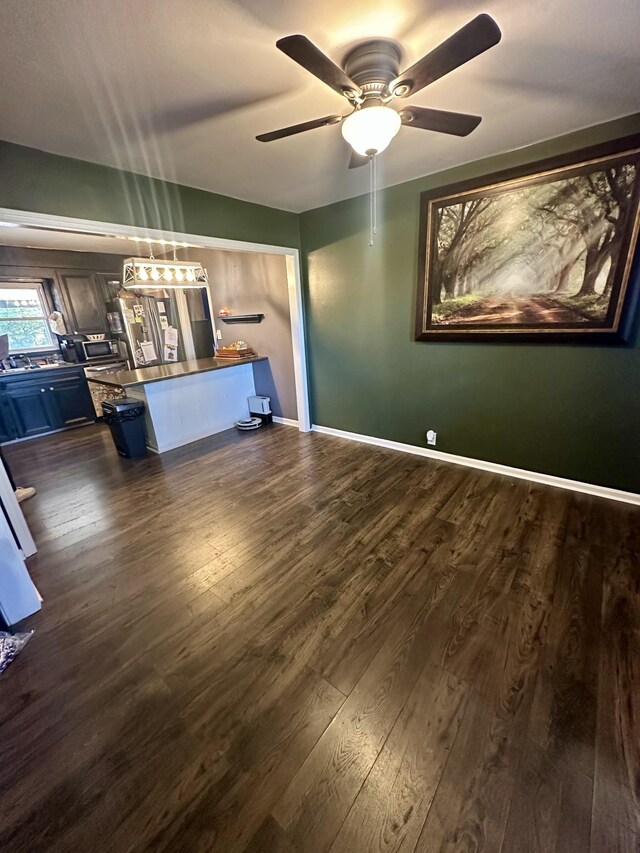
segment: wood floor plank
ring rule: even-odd
[[[91,716],[78,719],[71,709],[66,720],[49,729],[49,744],[42,740],[31,764],[15,761],[21,772],[4,783],[0,817],[0,850],[55,850],[90,849],[93,837],[103,837],[122,809],[123,798],[136,796],[138,776],[149,778],[163,766],[166,773],[173,773],[180,759],[188,760],[187,739],[194,745],[178,719],[176,706],[166,686],[154,674],[137,671],[136,677],[120,695],[106,691]],[[167,754],[165,742],[172,742],[179,748]],[[202,745],[196,745],[202,761],[203,757]],[[109,805],[108,814],[104,814],[105,803]],[[84,816],[80,822],[77,818],[79,811]],[[95,818],[103,814],[104,823]],[[51,771],[43,773],[43,764]]]
[[[296,853],[296,849],[286,835],[284,831],[271,816],[268,816],[256,832],[246,847],[244,853]]]
[[[458,729],[467,696],[466,688],[461,682],[429,662],[423,670],[373,767],[359,793],[331,848],[331,853],[351,853],[356,850],[384,853],[399,851],[411,853],[414,849]]]
[[[302,845],[304,838],[313,837],[318,852],[328,850],[391,730],[424,665],[430,640],[431,628],[429,617],[435,602],[446,596],[454,597],[459,591],[452,584],[452,575],[442,571],[438,595],[431,594],[424,604],[417,596],[407,607],[406,619],[398,622],[326,731],[320,739],[274,809],[273,816],[295,842]]]
[[[592,780],[572,770],[533,742],[527,741],[518,769],[517,780],[512,800],[501,853],[534,853],[544,850],[554,853],[583,853],[589,849],[590,839]]]
[[[451,851],[474,850],[493,853],[498,853],[502,842],[522,750],[520,736],[526,725],[527,697],[523,695],[517,706],[503,709],[493,707],[483,698],[472,692],[467,704],[458,735],[453,746],[415,849],[416,853],[442,853]]]
[[[148,819],[145,834],[149,836],[151,849],[168,852],[180,849],[227,853],[243,850],[268,815],[275,802],[343,702],[345,697],[308,669],[266,708],[255,709],[245,716],[224,756],[224,772],[201,779],[199,785],[186,786],[181,780],[179,790],[182,798],[179,820],[170,812],[158,815],[156,804],[159,796],[166,800],[159,780],[150,791],[146,803],[138,804],[129,821],[120,825],[109,846],[115,853],[136,830],[141,819]]]
[[[518,767],[516,784],[511,803],[509,816],[500,853],[529,853],[540,850],[555,851],[560,816],[562,785],[552,761],[544,750],[530,742],[526,745]]]
[[[582,853],[589,849],[592,818],[593,779],[588,777],[577,771],[565,766],[562,775],[562,795],[556,841],[554,853]],[[555,764],[558,769],[563,765]]]
[[[593,777],[594,771],[598,678],[598,666],[601,638],[600,617],[602,593],[602,550],[597,548],[587,549],[567,546],[564,550],[562,560],[564,571],[560,573],[550,613],[548,630],[532,710],[529,737],[588,776]]]
[[[640,833],[640,739],[638,729],[640,714],[640,578],[638,553],[626,551],[623,547],[618,550],[613,564],[605,567],[602,606],[602,640],[600,657],[594,791],[594,815],[597,821],[610,820],[627,828],[634,834]]]
[[[108,429],[97,425],[2,448],[20,481],[36,485],[38,495],[22,505],[40,550],[28,566],[44,598],[44,609],[24,626],[36,628],[30,644],[0,678],[0,849],[18,853],[100,850],[109,853],[323,853],[474,851],[478,853],[640,853],[639,808],[640,508],[275,425],[245,435],[230,431],[159,456],[127,461],[115,455]]]
[[[511,601],[496,630],[495,642],[498,647],[492,668],[482,670],[479,678],[474,678],[471,670],[465,669],[466,676],[473,688],[462,722],[416,848],[416,853],[434,853],[465,848],[492,851],[500,850],[525,739],[546,616],[546,609],[535,593],[528,593],[524,599]]]
[[[433,570],[437,566],[439,555],[444,554],[448,545],[455,536],[456,530],[454,525],[436,519],[429,523],[427,536],[429,541],[428,547],[412,547],[384,578],[383,582],[372,587],[355,600],[346,625],[332,641],[325,644],[321,657],[313,664],[327,679],[345,693],[349,693],[353,688],[387,636],[393,622],[399,618],[397,606],[399,598],[408,594],[415,594],[415,588],[410,585],[413,578],[418,584],[420,578],[430,578],[434,585],[434,594],[438,595],[438,572]]]
[[[595,819],[592,824],[592,832],[590,846],[590,853],[640,853],[640,834],[635,833],[627,827],[609,819]]]

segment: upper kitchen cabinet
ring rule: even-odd
[[[96,273],[96,278],[101,296],[103,302],[111,301],[117,297],[121,289],[121,275],[112,273]]]
[[[47,282],[46,292],[47,298],[51,295],[51,304],[47,306],[63,313],[68,334],[107,333],[107,327],[105,303],[115,297],[120,289],[124,255],[87,251],[73,251],[0,245],[0,276],[6,279],[17,277],[41,280]]]
[[[97,274],[77,271],[57,271],[57,284],[54,288],[54,297],[58,308],[64,315],[68,332],[75,334],[97,333],[106,332],[106,322],[105,299]]]

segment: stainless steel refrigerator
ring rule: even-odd
[[[175,297],[136,296],[132,295],[107,302],[107,316],[110,332],[117,339],[125,343],[128,349],[131,368],[143,367],[181,361],[186,358],[179,311]]]

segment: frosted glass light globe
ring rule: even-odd
[[[342,135],[356,153],[365,156],[369,153],[379,154],[386,149],[401,127],[401,119],[399,114],[388,106],[373,106],[359,109],[350,114],[342,123]]]

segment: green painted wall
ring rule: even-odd
[[[312,417],[317,424],[423,446],[427,428],[438,430],[438,450],[640,493],[640,348],[636,324],[630,347],[424,342],[413,342],[420,192],[611,139],[640,132],[640,114],[540,144],[389,188],[379,194],[379,232],[375,247],[367,246],[368,198],[364,196],[301,214],[301,236],[306,265],[306,301]],[[640,264],[636,262],[631,287],[640,288]]]
[[[293,247],[299,246],[299,218],[297,214],[243,201],[134,174],[13,144],[0,140],[0,207],[121,224],[171,230],[179,232]]]
[[[306,277],[305,288],[312,412],[314,423],[424,446],[426,428],[437,428],[439,450],[628,490],[640,492],[640,346],[637,322],[630,347],[417,343],[412,340],[417,271],[419,192],[640,131],[640,114],[549,141],[390,188],[379,194],[379,233],[375,247],[367,246],[368,198],[364,196],[301,214],[286,212],[0,141],[0,207],[287,246],[302,246]],[[636,263],[632,287],[640,288],[640,263]]]

